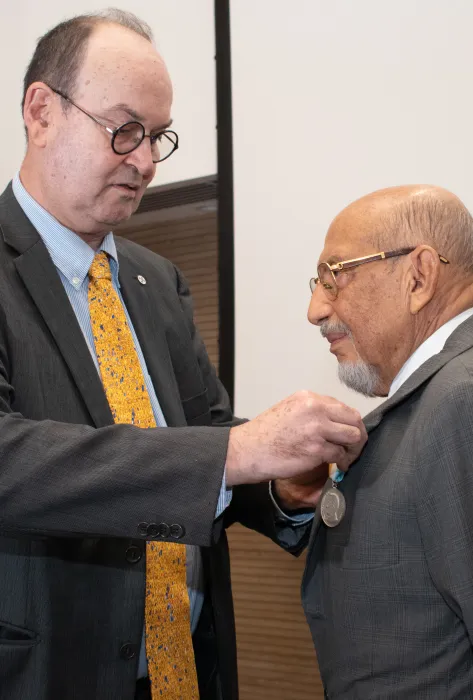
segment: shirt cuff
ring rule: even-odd
[[[293,515],[289,515],[281,509],[277,502],[272,490],[272,481],[269,484],[269,494],[276,511],[278,519],[283,520],[296,526],[308,524],[314,517],[314,513],[298,513]]]
[[[226,471],[224,471],[223,479],[221,488],[218,500],[215,518],[216,520],[226,509],[230,505],[232,498],[232,487],[227,487],[226,482]]]

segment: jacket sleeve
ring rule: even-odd
[[[162,524],[163,539],[173,541],[172,534],[179,533],[181,544],[208,545],[213,541],[215,511],[223,477],[232,414],[227,395],[216,375],[193,323],[191,302],[187,287],[178,274],[174,275],[169,264],[176,296],[172,304],[178,314],[180,300],[208,394],[213,424],[174,428],[141,429],[130,425],[112,425],[100,428],[48,420],[32,420],[12,409],[16,388],[10,384],[9,369],[18,359],[9,355],[8,341],[0,329],[0,531],[5,534],[45,536],[91,536],[145,538],[155,536],[148,526]]]

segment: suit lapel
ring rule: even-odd
[[[18,204],[10,184],[0,198],[0,231],[6,243],[20,254],[14,260],[17,271],[56,342],[60,352],[68,366],[96,427],[113,424],[113,418],[97,371],[85,340],[58,273],[41,238]],[[140,284],[137,277],[144,272],[140,266],[122,247],[116,239],[119,255],[119,275],[122,294],[140,344],[160,404],[168,425],[173,426],[186,426],[186,421],[172,364],[160,311],[159,291],[153,288],[152,283]]]
[[[146,273],[137,261],[133,260],[120,244],[120,240],[116,239],[117,250],[119,254],[119,268],[120,290],[144,355],[149,373],[160,405],[168,425],[175,427],[187,425],[182,406],[180,394],[171,360],[162,317],[161,318],[159,291],[153,288],[153,282],[146,278]],[[140,275],[146,279],[146,284],[142,284],[137,280]]]
[[[0,230],[6,242],[20,253],[14,260],[17,271],[56,342],[60,353],[68,366],[75,383],[90,413],[92,420],[96,427],[102,427],[113,423],[113,418],[100,379],[78,322],[60,278],[47,250],[38,233],[24,214],[9,186],[0,199]]]

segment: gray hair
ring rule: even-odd
[[[375,367],[360,359],[356,362],[348,362],[346,361],[338,363],[338,376],[340,381],[349,388],[368,397],[374,397],[379,396],[380,377]]]
[[[439,253],[468,272],[473,274],[473,217],[460,199],[446,190],[429,186],[424,188],[420,187],[413,195],[393,204],[381,218],[381,227],[376,236],[376,245],[381,251],[390,248],[414,247],[423,243],[432,246]]]

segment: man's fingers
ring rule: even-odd
[[[360,413],[356,410],[339,402],[332,403],[327,401],[326,406],[326,413],[330,420],[335,423],[340,423],[360,427],[362,420]]]
[[[329,422],[324,431],[323,436],[326,441],[340,445],[348,446],[355,445],[365,440],[366,431],[361,429],[363,427],[356,425],[348,425],[340,423]]]
[[[337,468],[344,472],[348,471],[350,466],[356,457],[345,450],[343,450],[343,453],[337,462]]]
[[[319,456],[322,462],[331,463],[337,463],[337,465],[340,461],[343,465],[346,461],[346,452],[344,448],[338,444],[334,444],[330,442],[326,442],[321,448],[319,452]],[[328,469],[327,471],[327,478],[328,476]]]
[[[363,448],[365,443],[363,442],[356,446],[352,446],[348,448],[342,448],[343,452],[337,463],[337,467],[342,471],[346,472],[350,466],[359,456]]]
[[[261,482],[276,478],[290,478],[299,476],[324,462],[338,462],[341,469],[346,469],[358,456],[366,440],[366,431],[359,412],[329,397],[323,397],[307,392],[298,392],[245,424],[231,429],[227,458],[227,480],[230,485]]]

